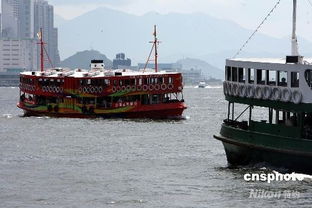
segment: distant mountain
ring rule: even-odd
[[[201,70],[203,74],[206,78],[214,78],[223,79],[224,75],[224,71],[216,67],[211,65],[208,63],[204,61],[199,59],[186,58],[184,59],[178,60],[177,63],[182,65],[182,69],[187,70],[194,69]]]
[[[85,69],[89,69],[90,67],[91,60],[96,59],[104,60],[104,63],[107,68],[111,68],[112,66],[112,61],[108,59],[105,55],[101,54],[99,51],[93,50],[87,50],[79,52],[62,61],[61,62],[61,66],[64,67],[68,67],[72,69],[79,68]]]
[[[108,57],[113,57],[117,52],[124,51],[134,63],[139,62],[144,62],[149,52],[151,45],[147,43],[153,38],[152,35],[153,25],[157,23],[159,38],[162,42],[159,48],[159,62],[171,62],[186,57],[192,57],[206,60],[211,64],[210,60],[223,60],[234,55],[247,39],[253,31],[246,29],[235,23],[227,20],[218,19],[202,13],[186,14],[171,13],[162,15],[154,12],[139,16],[129,14],[122,12],[101,7],[70,20],[59,26],[59,44],[62,57],[67,57],[75,52],[90,48],[105,52]],[[282,39],[271,37],[258,32],[242,52],[242,57],[246,54],[260,54],[265,57],[268,53],[276,56],[280,54],[287,55],[290,51],[290,38]],[[305,40],[299,39],[301,54],[307,55],[312,47],[311,43]],[[221,68],[224,62],[219,61],[217,66]]]

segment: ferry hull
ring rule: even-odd
[[[215,136],[214,137],[223,143],[228,162],[230,166],[236,166],[253,165],[259,163],[265,163],[276,168],[289,172],[293,171],[312,174],[312,155],[311,151],[312,145],[312,141],[303,139],[299,140],[293,139],[293,145],[287,145],[288,140],[277,135],[269,135],[257,132],[254,132],[246,130],[237,129],[223,125],[221,131],[221,135]],[[267,139],[263,140],[264,137],[274,141],[273,143],[267,142]]]
[[[176,104],[170,104],[162,108],[159,108],[154,106],[142,107],[142,109],[135,109],[134,111],[130,111],[110,113],[94,113],[90,114],[65,112],[56,112],[38,111],[27,108],[19,104],[17,106],[24,110],[24,116],[44,116],[57,117],[80,118],[95,118],[99,117],[106,118],[140,118],[163,119],[178,119],[182,118],[183,111],[187,108],[183,103],[178,103]]]

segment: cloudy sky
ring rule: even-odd
[[[49,0],[50,3],[55,6],[55,13],[60,16],[66,19],[71,19],[99,7],[106,7],[118,10],[137,15],[142,15],[148,12],[155,11],[162,14],[173,12],[184,13],[192,13],[199,12],[208,14],[212,16],[233,21],[241,25],[246,28],[255,29],[262,20],[269,12],[271,10],[278,0],[193,0]],[[284,37],[289,36],[291,23],[292,0],[281,0],[279,5],[276,10],[262,29],[261,32],[277,37]],[[300,0],[298,3],[298,33],[305,38],[312,40],[312,32],[310,28],[312,28],[312,0]]]

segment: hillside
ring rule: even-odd
[[[77,52],[77,53],[62,61],[61,62],[61,66],[64,67],[68,67],[72,69],[77,68],[89,69],[90,67],[90,63],[92,59],[97,59],[104,60],[104,63],[107,68],[111,68],[112,66],[112,61],[108,59],[105,55],[101,54],[99,51],[93,50],[84,50],[86,51]]]
[[[224,71],[216,67],[211,65],[205,61],[198,59],[186,58],[184,59],[178,60],[177,63],[182,65],[182,69],[186,70],[195,69],[201,70],[203,74],[206,78],[212,77],[213,78],[223,79],[224,75]]]
[[[217,58],[223,60],[235,54],[252,32],[233,22],[212,17],[208,15],[199,13],[189,14],[170,13],[168,14],[148,13],[142,16],[138,16],[101,7],[84,14],[74,19],[62,23],[59,28],[59,44],[62,58],[67,57],[77,51],[81,51],[87,48],[93,48],[99,51],[104,51],[108,57],[114,57],[116,53],[122,51],[132,58],[134,63],[146,61],[151,46],[148,42],[152,39],[152,35],[153,25],[157,23],[159,38],[162,42],[159,48],[159,59],[163,62],[173,62],[184,57],[192,57],[206,60],[210,63]],[[290,54],[290,43],[289,38],[280,39],[257,33],[244,50],[242,56],[246,54],[260,54],[264,56],[271,54],[274,56]],[[306,55],[310,54],[311,43],[299,38],[301,52]],[[223,63],[217,66],[222,68]],[[231,51],[230,56],[227,53]]]

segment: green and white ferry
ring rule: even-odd
[[[228,162],[232,166],[247,165],[264,162],[276,167],[285,168],[289,171],[294,171],[312,173],[312,59],[308,59],[299,55],[296,33],[296,11],[297,1],[293,0],[293,20],[292,51],[291,55],[281,59],[249,58],[245,59],[235,58],[226,60],[224,88],[225,99],[228,101],[228,114],[222,125],[220,134],[213,136],[222,142],[224,146]],[[260,112],[265,112],[259,122],[254,119],[254,115]],[[245,109],[235,113],[237,105],[245,104]],[[261,110],[255,112],[256,107]],[[246,119],[241,119],[243,114]]]

